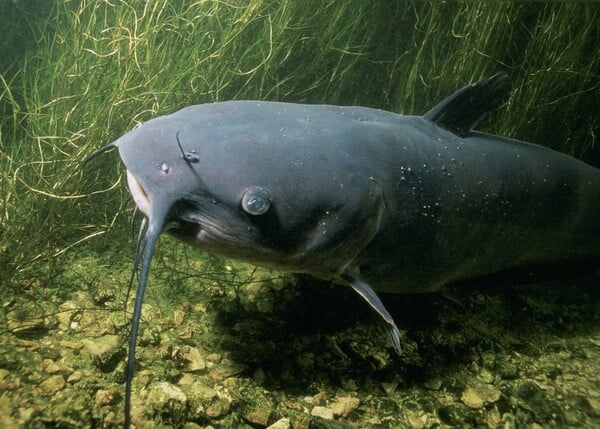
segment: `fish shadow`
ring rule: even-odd
[[[488,351],[508,357],[515,352],[535,357],[546,351],[564,347],[566,339],[590,335],[599,326],[598,305],[600,294],[597,274],[542,281],[517,281],[506,279],[450,286],[440,293],[413,295],[380,294],[382,300],[395,319],[402,334],[403,354],[397,357],[377,326],[377,318],[361,298],[350,289],[312,279],[300,278],[294,292],[277,294],[272,312],[262,313],[235,308],[217,310],[216,329],[230,340],[224,346],[230,353],[231,359],[246,367],[249,377],[259,368],[265,375],[265,387],[304,391],[308,387],[323,382],[342,387],[349,379],[360,385],[387,380],[391,377],[409,385],[420,383],[436,374],[446,374],[456,368],[481,360],[481,355]]]

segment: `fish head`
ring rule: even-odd
[[[329,171],[337,167],[308,160],[319,155],[310,144],[303,145],[298,141],[286,141],[281,129],[293,130],[293,119],[280,118],[276,123],[266,122],[265,114],[258,115],[248,103],[238,102],[191,106],[173,114],[152,119],[114,142],[125,165],[128,185],[137,207],[154,227],[154,233],[166,232],[180,240],[209,252],[255,264],[295,272],[305,272],[324,277],[333,276],[352,260],[378,227],[381,192],[373,181],[349,179],[342,185],[329,177],[344,174]]]
[[[149,223],[159,225],[160,233],[167,233],[187,243],[213,253],[244,259],[257,254],[270,254],[274,243],[264,231],[268,228],[275,230],[275,218],[271,205],[271,196],[269,190],[260,186],[253,185],[240,174],[232,175],[220,170],[225,170],[229,167],[223,164],[215,169],[218,174],[208,168],[208,178],[219,178],[216,183],[206,183],[203,168],[205,163],[213,163],[214,159],[200,158],[199,150],[184,147],[186,133],[162,125],[158,131],[150,121],[115,142],[125,167],[128,186],[138,210],[148,219]]]

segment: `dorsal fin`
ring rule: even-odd
[[[485,114],[498,108],[510,92],[511,84],[508,74],[503,71],[490,77],[465,86],[446,98],[426,113],[423,118],[432,122],[458,135],[462,136],[471,131]]]

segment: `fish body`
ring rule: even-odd
[[[416,293],[437,290],[445,284],[529,264],[562,262],[586,256],[599,256],[600,171],[569,156],[537,145],[473,131],[462,137],[420,116],[403,116],[377,109],[249,101],[233,101],[191,106],[173,114],[148,121],[116,142],[131,179],[143,188],[148,200],[137,205],[147,215],[152,215],[151,206],[165,200],[172,206],[165,221],[166,232],[188,243],[225,256],[292,272],[303,272],[334,281],[348,267],[358,268],[374,289],[400,293]],[[244,192],[252,188],[264,189],[272,205],[266,213],[257,216],[246,213],[240,204]],[[184,150],[197,156],[197,163],[184,162],[176,140],[176,134]]]

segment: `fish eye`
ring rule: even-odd
[[[265,213],[269,210],[271,203],[268,193],[263,189],[258,187],[254,187],[246,190],[243,195],[241,201],[241,205],[243,210],[249,214],[254,216],[261,215]]]

